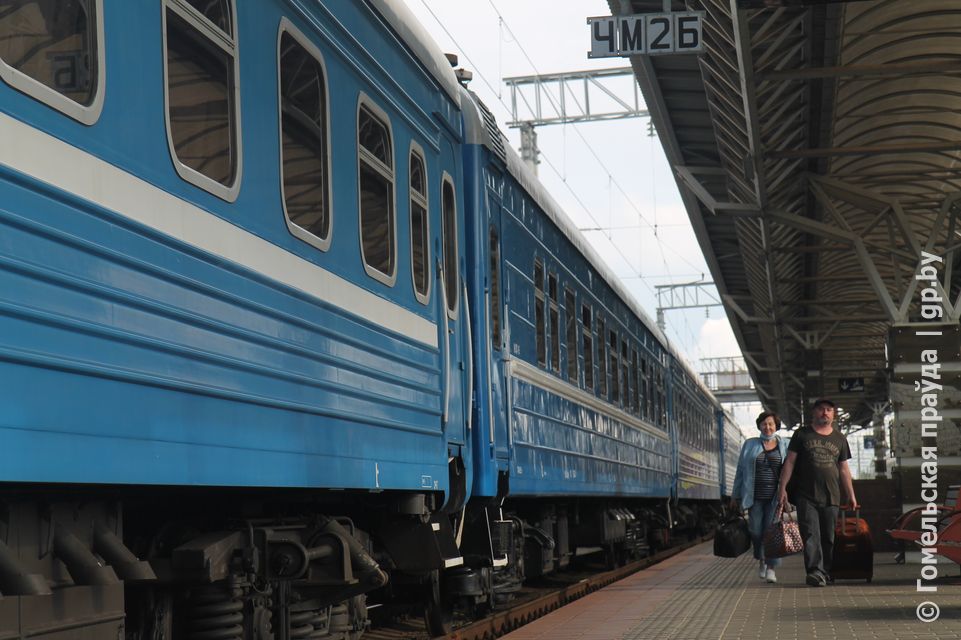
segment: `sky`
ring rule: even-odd
[[[648,118],[633,118],[613,121],[537,127],[537,137],[542,156],[538,170],[541,181],[653,319],[657,317],[655,286],[712,280],[658,138],[648,136]],[[520,147],[519,130],[505,126],[511,119],[511,93],[501,80],[507,77],[628,66],[625,58],[588,59],[591,38],[585,18],[611,14],[605,0],[404,0],[444,51],[458,54],[460,66],[474,73],[470,86],[494,114],[515,151]],[[740,356],[740,351],[722,308],[667,311],[667,336],[695,370],[702,371],[701,358]],[[739,422],[754,431],[753,419],[761,407],[757,405],[736,411]],[[633,100],[633,80],[626,80],[616,88],[629,101]]]

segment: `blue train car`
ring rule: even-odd
[[[399,0],[312,3],[301,0],[158,0],[154,3],[10,0],[0,13],[0,465],[0,638],[54,634],[62,640],[168,637],[357,639],[367,627],[369,607],[407,602],[426,612],[431,631],[443,633],[455,605],[477,611],[508,599],[524,580],[601,550],[618,563],[706,527],[721,488],[725,438],[713,420],[718,405],[504,141],[486,107],[460,84],[451,66]]]
[[[467,223],[476,256],[472,305],[481,310],[475,332],[493,343],[488,371],[478,371],[481,383],[491,379],[490,398],[480,404],[482,430],[491,423],[497,469],[510,471],[510,496],[596,495],[670,497],[672,483],[670,438],[667,429],[663,364],[667,359],[663,336],[580,235],[546,191],[522,165],[515,152],[493,142],[500,133],[485,126],[483,106],[478,104],[475,118],[466,115],[467,196],[474,204]],[[482,463],[475,466],[477,495],[491,495],[496,488]]]
[[[489,606],[513,592],[524,579],[566,566],[578,556],[603,551],[612,563],[646,554],[677,536],[706,530],[718,511],[721,459],[717,419],[720,406],[527,168],[506,144],[487,108],[467,91],[461,99],[465,125],[464,155],[470,302],[475,363],[473,489],[462,551],[468,565],[453,570],[451,597]]]
[[[468,340],[459,86],[448,63],[398,0],[329,3],[168,0],[133,2],[14,0],[0,10],[0,476],[8,509],[0,548],[0,636],[63,630],[61,637],[181,637],[218,630],[225,636],[271,622],[286,635],[292,617],[333,638],[361,632],[367,622],[363,594],[384,584],[387,576],[374,557],[417,582],[459,562],[448,518],[436,514],[459,509],[468,491]],[[124,602],[123,583],[137,581],[153,585]],[[243,624],[203,612],[215,602]],[[209,586],[172,595],[172,584]]]
[[[678,479],[678,497],[705,500],[719,500],[721,495],[720,472],[722,461],[719,456],[720,441],[717,429],[717,410],[712,403],[712,397],[696,375],[678,359],[674,359],[672,370],[672,416],[677,427]]]

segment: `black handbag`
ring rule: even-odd
[[[719,557],[736,558],[751,548],[751,539],[747,522],[743,516],[737,515],[723,522],[717,527],[714,538],[714,555]]]

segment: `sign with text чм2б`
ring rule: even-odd
[[[593,17],[587,19],[591,34],[591,47],[588,58],[621,57],[636,55],[648,55],[698,53],[703,51],[702,29],[704,12],[676,12],[672,13]]]

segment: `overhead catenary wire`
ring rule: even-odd
[[[511,109],[504,101],[499,90],[494,87],[477,65],[466,52],[459,42],[428,4],[426,0],[421,0],[421,3],[447,36],[454,44],[491,93],[507,112]],[[626,199],[641,221],[657,235],[657,228],[644,217],[640,210],[600,158],[596,152],[580,131],[575,126],[574,130],[608,176],[610,180]],[[541,154],[546,163],[562,182],[578,204],[588,215],[598,228],[604,228],[569,183],[563,173],[545,155]],[[499,28],[505,28],[538,76],[540,73],[518,38],[492,1],[488,0],[499,21]],[[613,242],[609,234],[606,234],[610,242],[633,271],[637,273],[644,284],[654,293],[649,284],[644,281],[644,276],[634,268],[632,263]],[[703,273],[701,269],[687,260],[683,254],[660,240],[659,247],[663,253],[662,244],[692,268]]]
[[[601,230],[611,246],[624,262],[628,269],[636,275],[630,276],[619,276],[621,280],[637,278],[656,300],[657,295],[647,278],[634,263],[614,241],[611,232],[613,226],[604,227],[567,179],[566,170],[559,169],[547,155],[541,153],[541,159],[563,184],[571,196],[596,227],[584,229],[584,231]],[[703,268],[690,262],[684,254],[665,242],[658,232],[659,228],[656,223],[652,224],[643,214],[641,210],[621,185],[590,143],[575,126],[573,129],[594,159],[607,175],[609,183],[619,191],[642,223],[654,233],[663,265],[670,278],[674,278],[664,252],[665,247],[703,278],[704,274]],[[465,51],[463,47],[428,4],[426,0],[420,0],[424,7],[462,55],[490,92],[507,112],[512,111],[504,101],[501,91],[496,89],[477,65]],[[517,36],[492,0],[487,0],[498,19],[499,40],[503,39],[505,29],[511,40],[516,44],[536,74],[542,75]],[[700,355],[700,348],[685,317],[684,322],[694,350]],[[687,341],[682,338],[677,327],[672,325],[671,330],[681,344]],[[499,70],[502,64],[502,53],[499,49],[498,58]],[[553,104],[554,98],[548,93],[548,97]],[[566,155],[563,161],[566,169]],[[664,225],[668,226],[685,226],[683,225]]]
[[[694,269],[699,271],[699,267],[693,264],[681,253],[663,241],[658,234],[656,199],[656,188],[652,190],[654,201],[654,223],[649,222],[639,208],[618,181],[594,148],[577,127],[573,127],[575,132],[590,152],[594,159],[607,175],[609,187],[613,184],[621,193],[642,222],[646,224],[654,233],[658,249],[666,272],[670,275],[671,270],[664,252],[665,247]],[[521,42],[499,10],[493,0],[487,1],[498,17],[499,28],[507,30],[538,77],[541,73]],[[543,156],[549,166],[561,179],[590,217],[596,222],[594,216],[569,185],[565,175],[561,175],[546,156]],[[687,318],[683,317],[684,324],[698,358],[704,358],[694,335]],[[610,230],[604,235],[633,271],[633,264],[614,242]],[[638,269],[637,272],[643,284],[654,293],[650,285]],[[652,161],[652,183],[656,186],[656,165]],[[676,328],[670,325],[679,342],[683,342],[682,337]],[[547,92],[548,100],[557,108],[553,95]],[[609,214],[613,217],[613,205]],[[566,145],[566,123],[564,128]],[[652,160],[653,158],[653,137],[652,139]]]
[[[475,73],[485,84],[494,96],[498,95],[497,91],[480,70],[479,66],[473,62],[458,41],[429,6],[425,0],[421,0],[422,4],[445,33],[452,41],[464,57],[472,66]],[[590,208],[584,203],[579,194],[575,192],[572,186],[548,157],[542,154],[542,158],[548,166],[562,182],[575,200],[596,226],[600,228],[601,224],[596,218]],[[611,241],[611,245],[632,271],[636,273],[642,283],[656,297],[656,293],[649,283],[644,280],[644,276],[634,267],[632,262],[617,245]],[[514,40],[520,46],[515,36],[498,11],[498,16]],[[498,100],[505,109],[510,109],[499,96]]]
[[[657,238],[657,229],[656,218],[653,224],[644,216],[641,210],[617,180],[598,153],[577,127],[572,128],[589,151],[594,159],[607,175],[611,182],[623,196],[642,222],[649,226]],[[487,1],[498,17],[499,22],[511,36],[521,52],[534,71],[536,76],[542,75],[534,62],[522,44],[519,37],[515,34],[508,23],[492,0]],[[663,244],[673,253],[694,269],[700,269],[691,263],[683,254],[665,243],[658,242],[659,246]],[[544,93],[555,108],[559,107],[554,101],[554,97],[548,92]]]

